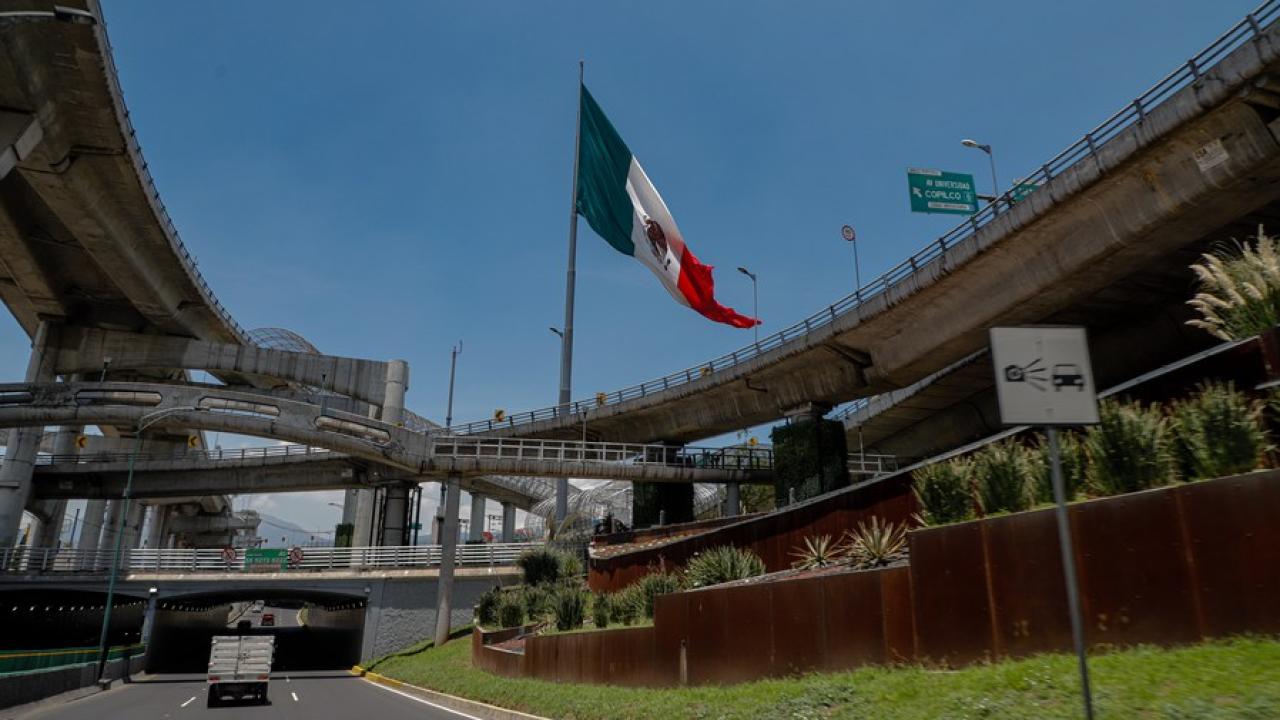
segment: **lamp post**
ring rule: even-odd
[[[847,225],[842,226],[841,233],[843,239],[852,244],[853,250],[855,270],[855,294],[860,297],[861,282],[860,279],[860,268],[857,243],[856,242],[856,234],[854,229],[851,225]]]
[[[759,319],[758,306],[758,289],[757,276],[744,267],[738,266],[738,271],[750,278],[753,285],[753,317]],[[759,323],[753,326],[755,342],[758,346],[758,333]]]
[[[134,445],[129,457],[126,481],[121,498],[123,503],[122,512],[118,514],[114,535],[114,546],[100,638],[100,653],[98,667],[98,685],[106,687],[110,682],[105,676],[109,652],[108,635],[116,582],[118,577],[124,523],[129,510],[132,482],[136,457],[140,449],[143,430],[167,416],[198,409],[191,406],[181,406],[156,411],[142,416],[137,423]],[[127,666],[124,673],[128,674]]]
[[[989,157],[993,187],[993,194],[992,204],[995,204],[999,196],[999,186],[996,173],[996,169],[992,147],[990,144],[983,144],[971,139],[962,139],[961,144],[966,147],[980,150],[986,153]]]
[[[451,349],[451,364],[446,421],[446,430],[451,429],[453,399],[454,393],[454,384],[456,372],[456,362],[457,356],[462,352],[462,341],[460,340],[458,344]]]

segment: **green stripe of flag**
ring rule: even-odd
[[[632,154],[614,127],[586,88],[581,87],[581,117],[579,147],[579,164],[576,209],[596,232],[620,252],[634,257],[635,249],[632,234],[634,211],[626,186]]]

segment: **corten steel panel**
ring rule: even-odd
[[[772,609],[772,643],[773,651],[772,675],[794,675],[823,668],[827,647],[826,611],[820,578],[806,578],[787,582],[766,583],[737,589],[738,597],[749,596],[751,590],[765,590],[771,595]]]
[[[884,647],[882,663],[902,663],[913,662],[917,656],[912,594],[911,578],[908,566],[899,566],[878,571],[881,596],[880,605],[883,622],[883,635]]]
[[[669,566],[682,566],[696,552],[727,544],[751,549],[762,557],[770,571],[789,568],[793,560],[789,553],[809,535],[831,534],[835,537],[874,515],[895,522],[908,522],[915,509],[908,476],[903,475],[855,490],[851,489],[791,511],[763,516],[659,547],[591,561],[590,584],[594,591],[617,591],[645,574],[663,558]]]
[[[1060,651],[1073,647],[1055,510],[1048,509],[989,519],[985,523],[989,575],[995,606],[994,615],[1000,655],[1023,656],[1039,652]]]
[[[980,520],[960,524],[916,531],[909,534],[911,584],[914,603],[914,619],[919,660],[938,663],[964,664],[992,656],[992,633],[987,592]]]
[[[1161,489],[1077,504],[1069,508],[1079,571],[1083,618],[1087,640],[1092,645],[1172,644],[1195,641],[1198,633],[1183,543],[1181,542],[1175,500],[1171,489]]]
[[[849,669],[863,665],[879,663],[883,660],[884,630],[879,572],[852,572],[820,577],[825,625],[825,669],[834,671]],[[908,607],[904,609],[909,618],[910,611]]]
[[[656,671],[654,682],[660,685],[674,685],[679,683],[679,656],[681,644],[687,639],[689,599],[694,593],[675,593],[655,597],[654,636],[654,652]]]
[[[1176,489],[1189,546],[1193,572],[1196,579],[1206,635],[1221,636],[1245,632],[1280,633],[1280,471],[1268,471],[1231,478],[1185,485]]]

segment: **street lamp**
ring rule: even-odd
[[[738,266],[738,271],[749,277],[753,284],[753,318],[759,319],[758,307],[757,276],[744,267]],[[759,323],[757,322],[753,327],[755,335],[755,342],[758,346],[758,333]]]
[[[855,268],[855,296],[860,300],[861,281],[860,280],[860,269],[858,255],[858,248],[856,240],[856,233],[854,229],[851,225],[845,224],[841,229],[841,235],[844,240],[852,244]]]
[[[180,406],[156,411],[142,416],[137,423],[134,445],[129,457],[126,481],[121,498],[123,503],[122,512],[118,514],[115,530],[114,546],[100,638],[100,654],[98,666],[98,684],[103,687],[110,682],[104,677],[109,653],[108,634],[113,602],[114,591],[118,575],[123,534],[123,526],[129,509],[135,461],[141,446],[143,430],[170,415],[198,409],[192,406]],[[128,674],[127,666],[124,673]]]
[[[550,327],[547,329],[553,333],[558,336],[563,340],[564,334],[559,328],[555,327]]]
[[[983,144],[971,139],[962,139],[961,144],[966,147],[980,150],[984,152],[988,155],[990,163],[993,187],[993,196],[992,203],[994,204],[998,198],[999,194],[999,186],[996,174],[996,169],[992,147],[990,144]]]
[[[452,420],[452,411],[454,391],[454,383],[456,371],[456,362],[457,356],[462,352],[462,341],[460,340],[458,344],[451,349],[451,367],[449,384],[448,401],[446,419],[446,430],[450,429]]]

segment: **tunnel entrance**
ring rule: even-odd
[[[106,593],[50,589],[0,591],[0,650],[31,650],[98,647],[100,641]],[[111,646],[131,645],[140,641],[146,599],[116,592],[114,597],[108,641]]]
[[[281,590],[208,594],[158,600],[146,669],[150,673],[203,673],[207,668],[212,637],[219,635],[275,635],[274,672],[347,669],[359,662],[367,603],[364,598],[332,594]]]

